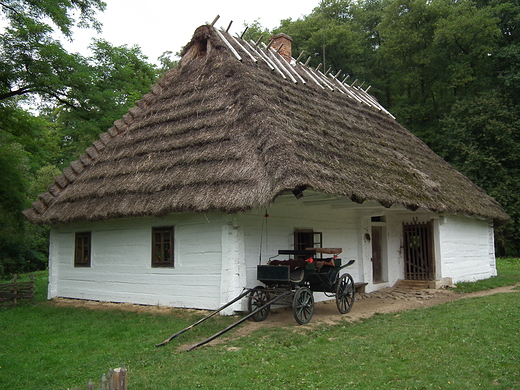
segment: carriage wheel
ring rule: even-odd
[[[348,313],[351,309],[354,303],[355,290],[354,283],[353,279],[351,275],[347,273],[342,275],[338,282],[336,290],[336,302],[339,312],[343,314]]]
[[[250,313],[259,308],[263,306],[270,300],[270,296],[269,292],[265,290],[264,286],[258,286],[253,289],[251,293],[248,297],[248,309]],[[270,305],[265,308],[261,310],[254,314],[251,318],[256,322],[262,321],[266,319],[270,311]]]
[[[307,287],[300,287],[295,293],[293,300],[293,312],[295,320],[301,325],[306,324],[310,321],[313,315],[314,309],[314,300],[312,291]]]

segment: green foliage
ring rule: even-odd
[[[268,44],[269,40],[273,33],[266,28],[261,25],[259,20],[256,20],[251,23],[244,23],[244,29],[245,33],[242,38],[249,42],[254,41],[252,42],[257,42],[261,38],[260,42],[265,42],[263,43]]]
[[[482,93],[473,97],[457,101],[453,106],[451,114],[441,121],[438,144],[442,155],[458,169],[479,185],[504,206],[511,218],[511,222],[497,230],[497,252],[501,255],[516,256],[520,251],[520,118],[518,109],[494,91]]]
[[[46,98],[64,99],[69,86],[74,83],[75,71],[75,64],[78,60],[78,55],[69,55],[52,35],[55,26],[67,37],[71,37],[71,30],[74,25],[99,28],[99,24],[94,18],[96,10],[104,10],[105,4],[100,0],[51,0],[37,1],[25,0],[21,1],[3,0],[0,4],[0,12],[7,21],[8,25],[0,36],[0,102],[11,97],[32,94],[36,94]]]
[[[0,0],[0,13],[7,25],[0,33],[0,169],[6,174],[0,193],[0,277],[21,271],[45,268],[48,243],[48,228],[28,225],[21,213],[52,181],[51,175],[59,174],[57,167],[63,168],[67,163],[76,158],[97,138],[99,133],[107,131],[149,88],[158,75],[155,66],[148,63],[138,47],[114,47],[102,40],[95,41],[92,46],[93,56],[88,58],[66,52],[54,33],[58,31],[70,40],[73,26],[100,28],[95,16],[95,12],[104,10],[105,4],[100,0],[24,0],[20,1]]]
[[[364,30],[363,25],[357,17],[358,13],[358,6],[350,0],[328,0],[322,2],[321,7],[316,7],[312,13],[303,19],[293,21],[289,19],[281,21],[281,26],[274,32],[283,32],[293,37],[293,53],[298,54],[305,50],[305,58],[311,56],[310,64],[316,66],[321,62],[323,66],[322,72],[331,68],[337,74],[340,70],[344,73],[355,77],[364,68],[364,64],[369,60],[371,47],[368,43],[369,38]]]
[[[44,21],[49,20],[66,36],[70,38],[72,34],[71,29],[76,24],[81,27],[93,27],[99,30],[100,28],[99,22],[95,18],[95,14],[98,10],[103,11],[107,5],[103,1],[99,0],[41,0],[37,1],[33,0],[2,0],[0,3],[1,11],[11,24],[29,22],[49,27],[51,26]]]
[[[495,63],[497,70],[497,78],[501,83],[503,88],[501,89],[507,97],[508,96],[516,106],[520,105],[520,38],[519,41],[512,43],[497,50],[495,57]]]
[[[69,90],[67,97],[68,103],[60,103],[51,105],[47,110],[49,119],[54,123],[62,141],[58,161],[52,163],[65,166],[84,152],[98,138],[100,133],[107,131],[112,125],[115,120],[119,119],[147,92],[157,77],[157,71],[154,65],[148,63],[140,48],[123,46],[116,47],[103,40],[95,40],[90,47],[93,53],[91,57],[84,59],[83,63],[78,65],[76,77],[83,80],[81,86]]]
[[[174,52],[168,51],[164,51],[158,58],[159,64],[160,62],[160,67],[157,71],[157,75],[158,77],[162,77],[165,73],[177,66],[178,62],[178,60],[172,59],[173,53]],[[175,53],[175,57],[180,57],[179,53]]]
[[[2,174],[2,184],[0,191],[0,279],[16,272],[33,270],[41,268],[43,259],[41,255],[37,252],[25,233],[27,225],[20,211],[27,205],[26,194],[28,183],[26,178],[29,171],[27,154],[21,145],[15,142],[9,142],[0,134],[0,170]]]

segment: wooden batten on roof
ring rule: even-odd
[[[502,223],[509,218],[497,202],[435,154],[422,142],[401,126],[367,91],[339,80],[338,75],[327,75],[298,61],[284,58],[273,45],[263,48],[210,26],[200,26],[185,49],[179,65],[165,74],[137,104],[70,166],[24,214],[33,223],[51,224],[145,216],[162,216],[172,212],[200,212],[219,211],[231,213],[266,207],[283,193],[305,187],[327,195],[343,196],[359,203],[369,200],[377,201],[385,207],[400,204],[409,208],[472,215]]]

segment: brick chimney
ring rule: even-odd
[[[292,46],[291,42],[294,40],[289,36],[282,33],[277,34],[271,37],[271,46],[274,50],[279,51],[279,53],[287,62],[291,63],[292,53]],[[280,46],[282,46],[281,48],[280,50]]]

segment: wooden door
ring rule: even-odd
[[[371,239],[372,247],[372,263],[373,283],[379,283],[384,281],[383,274],[383,266],[382,243],[382,227],[378,226],[372,226],[372,235]]]
[[[434,269],[433,246],[432,225],[431,221],[423,223],[419,223],[415,221],[412,223],[403,223],[403,230],[404,251],[405,271],[405,280],[433,280],[435,275]]]

